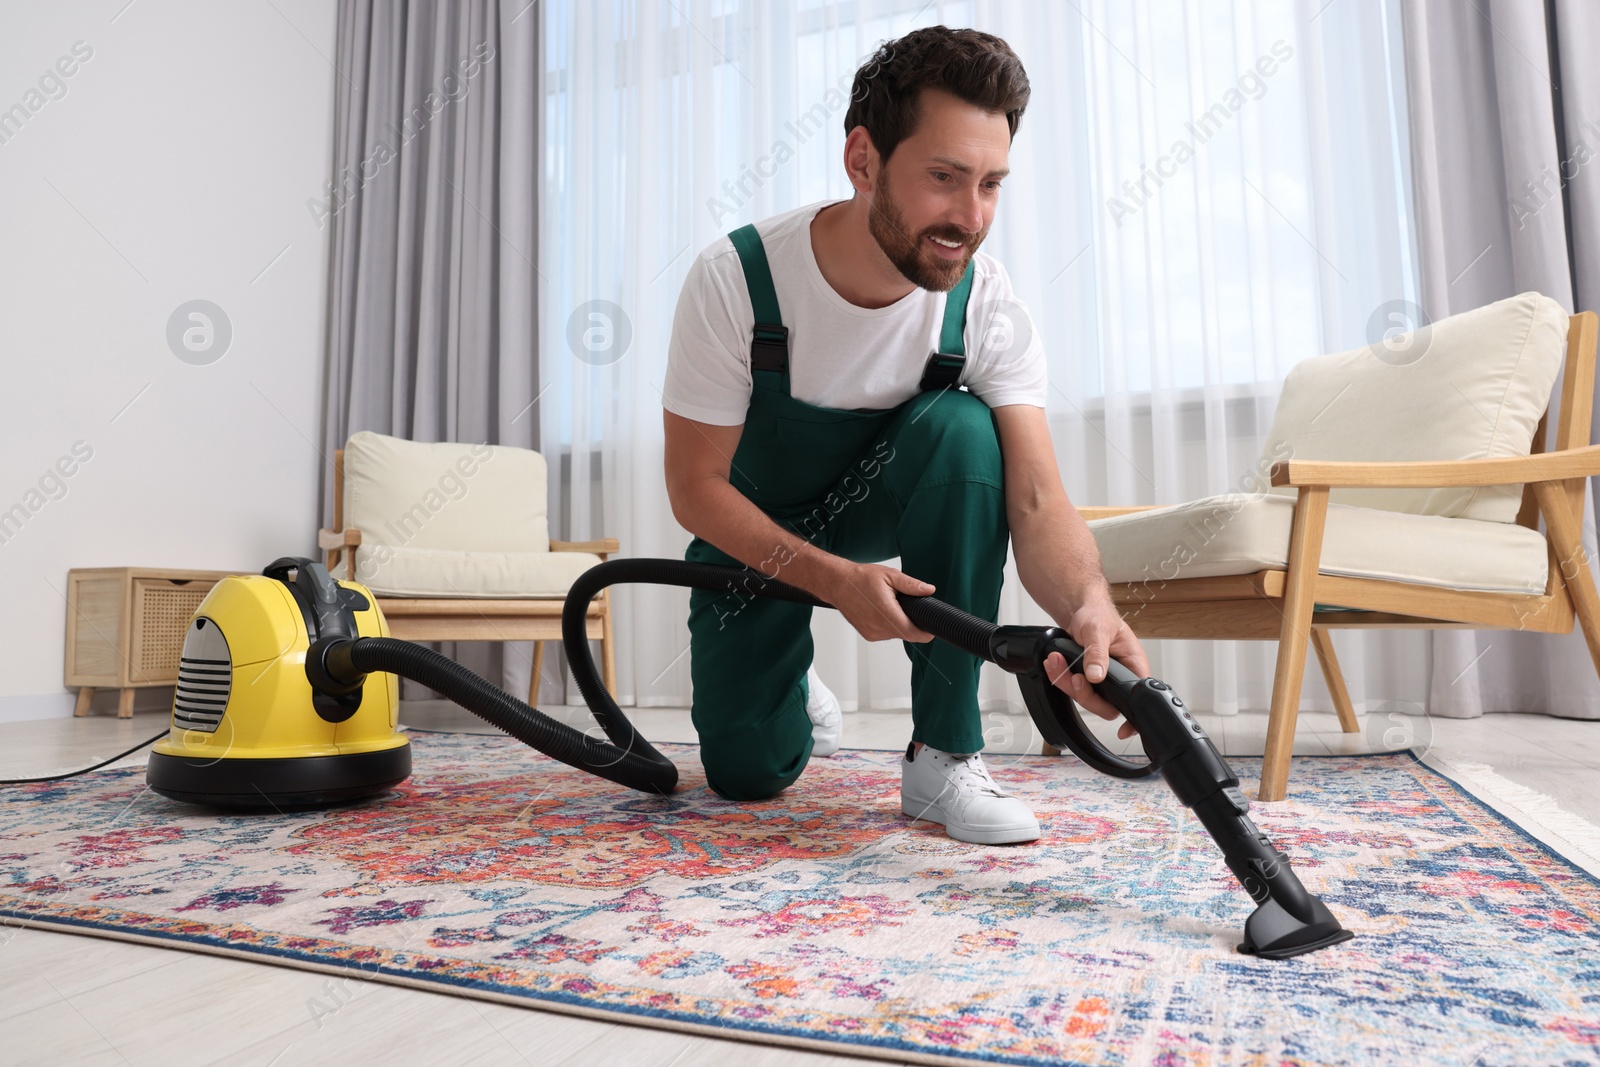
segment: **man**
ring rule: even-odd
[[[1022,353],[984,351],[985,327],[965,312],[1013,299],[1008,275],[995,259],[978,251],[995,217],[1012,138],[1030,94],[1025,72],[1006,42],[985,33],[940,26],[888,43],[856,73],[843,160],[855,192],[849,201],[814,204],[736,231],[703,251],[688,273],[676,310],[664,394],[666,482],[676,519],[695,536],[687,559],[750,567],[832,603],[867,640],[902,639],[912,663],[913,739],[902,761],[902,811],[941,824],[959,841],[1009,843],[1038,839],[1040,826],[1026,805],[997,787],[982,762],[976,659],[918,629],[903,613],[894,594],[932,595],[994,621],[1010,534],[1023,586],[1085,650],[1087,679],[1101,681],[1110,654],[1146,677],[1145,653],[1111,602],[1092,536],[1064,493],[1046,423],[1044,354],[1037,339]],[[710,788],[730,800],[768,798],[795,781],[812,754],[830,754],[839,742],[839,706],[811,668],[810,608],[735,589],[690,596],[692,712]],[[1047,665],[1053,683],[1105,719],[1118,717],[1057,654]],[[903,571],[877,563],[898,556]]]

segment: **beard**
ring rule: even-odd
[[[897,203],[892,197],[885,179],[868,210],[868,229],[889,260],[905,278],[920,288],[937,292],[948,292],[960,281],[975,251],[986,235],[986,230],[973,238],[959,231],[935,226],[913,236]],[[925,241],[929,236],[959,242],[965,246],[965,255],[959,259],[945,260],[927,248]]]

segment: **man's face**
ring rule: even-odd
[[[940,90],[923,89],[916,131],[896,147],[888,164],[881,167],[868,212],[868,228],[887,257],[906,279],[926,290],[947,292],[960,280],[972,256],[987,236],[998,202],[1000,181],[1008,172],[1009,130],[1004,114],[988,113]]]

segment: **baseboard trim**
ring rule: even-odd
[[[76,701],[76,692],[64,690],[60,692],[0,696],[0,724],[72,717]],[[170,710],[173,694],[172,686],[160,686],[135,689],[134,712],[165,711]],[[97,717],[116,716],[119,693],[116,689],[97,689],[91,705],[91,714]]]
[[[0,696],[0,723],[18,722],[72,717],[75,700],[75,694],[63,692],[57,693]]]

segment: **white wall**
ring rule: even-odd
[[[130,565],[256,570],[280,554],[310,554],[314,547],[328,230],[318,230],[306,205],[331,172],[335,5],[333,0],[286,0],[244,4],[175,0],[52,3],[0,0],[0,513],[19,503],[29,512],[23,525],[0,531],[0,720],[70,714],[71,698],[62,681],[68,568]],[[167,322],[174,309],[195,297],[215,302],[232,321],[232,344],[216,363],[192,366],[167,347]],[[29,494],[79,440],[93,453],[50,498]],[[50,77],[77,42],[80,59],[62,90]],[[37,108],[23,121],[5,110]]]

